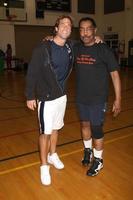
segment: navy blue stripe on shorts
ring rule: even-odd
[[[40,128],[41,132],[44,132],[45,128],[44,119],[44,113],[43,115],[44,111],[44,108],[45,102],[41,102],[40,107],[39,116],[40,124]]]

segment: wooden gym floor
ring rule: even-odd
[[[83,146],[80,134],[79,120],[76,112],[75,103],[75,73],[73,72],[70,77],[68,83],[68,104],[65,119],[65,126],[60,132],[58,146],[57,150],[65,165],[65,169],[60,171],[51,167],[52,185],[47,187],[40,184],[39,169],[40,166],[38,148],[38,125],[36,112],[32,112],[26,108],[24,93],[25,83],[25,72],[5,71],[0,73],[0,200],[43,200],[110,200],[131,200],[133,195],[133,175],[132,171],[133,167],[133,96],[133,68],[121,70],[122,90],[122,113],[115,119],[112,118],[111,107],[113,100],[113,90],[111,85],[108,108],[104,129],[105,133],[104,164],[103,170],[95,177],[87,177],[86,172],[87,168],[82,166],[81,162]]]

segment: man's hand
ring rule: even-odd
[[[47,37],[43,38],[43,41],[53,41],[54,37],[52,36],[45,36]]]
[[[112,110],[113,114],[113,117],[115,117],[120,113],[121,109],[121,84],[120,77],[118,71],[114,71],[110,73],[111,75],[112,80],[115,92],[115,99]]]
[[[27,103],[27,107],[32,110],[34,111],[37,105],[36,104],[36,100],[28,100]]]
[[[95,36],[95,43],[99,44],[97,43],[103,43],[103,39],[99,36]]]
[[[113,111],[113,117],[116,117],[121,111],[121,100],[115,100],[113,104],[112,113]]]

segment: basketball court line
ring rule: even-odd
[[[16,155],[14,156],[1,159],[0,158],[0,162],[4,162],[5,161],[14,159],[25,156],[39,152],[38,150],[34,150],[36,151],[29,152],[22,154]],[[129,124],[129,125],[122,127],[109,130],[103,133],[105,134],[105,135],[109,133],[114,132],[125,129],[133,127],[133,124]],[[83,139],[80,138],[75,140],[67,142],[66,142],[62,144],[58,144],[57,147],[59,147],[70,144],[81,141]],[[7,137],[9,136],[5,136],[3,137]],[[13,136],[12,134],[11,136]],[[1,140],[1,136],[0,138]],[[22,133],[23,135],[23,132]]]
[[[39,161],[37,162],[32,163],[17,167],[7,170],[3,171],[0,172],[0,176],[3,175],[4,175],[17,171],[31,167],[37,165],[41,163]],[[132,133],[122,136],[112,139],[111,139],[107,141],[105,141],[105,145],[108,144],[121,140],[129,137],[133,136],[133,133]],[[81,149],[75,150],[71,152],[62,154],[62,155],[59,156],[61,157],[66,157],[80,152],[84,149],[82,147]]]

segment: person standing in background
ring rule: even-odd
[[[6,55],[6,58],[7,70],[10,70],[12,67],[12,49],[11,44],[7,44],[7,47],[5,55],[6,53],[5,57]]]

